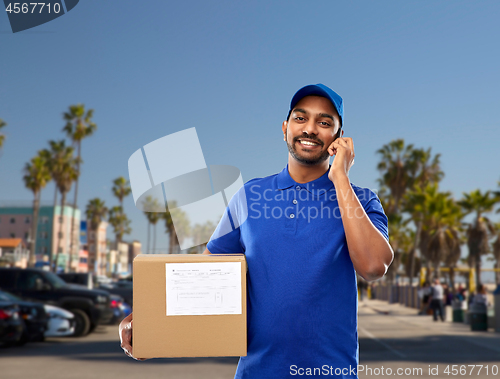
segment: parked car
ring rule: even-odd
[[[124,300],[121,296],[111,294],[111,307],[113,310],[113,316],[110,322],[111,325],[119,324],[123,319],[129,315],[132,311],[131,307]]]
[[[58,276],[62,278],[65,282],[69,283],[82,285],[87,288],[89,289],[93,289],[94,288],[93,284],[93,280],[92,273],[59,273]]]
[[[24,323],[22,319],[19,314],[19,310],[17,305],[12,302],[8,301],[0,301],[0,343],[9,345],[14,344],[20,343],[25,327]]]
[[[107,276],[102,275],[98,275],[93,277],[94,285],[97,286],[101,285],[102,284],[108,284],[112,283],[112,279],[107,277]]]
[[[74,335],[75,331],[75,323],[76,325],[75,317],[72,313],[62,308],[51,305],[45,304],[44,307],[49,319],[47,331],[46,329],[45,333],[45,337],[58,337],[69,336]]]
[[[108,323],[113,314],[110,304],[110,298],[109,293],[102,291],[70,286],[54,273],[32,268],[23,269],[17,268],[0,268],[0,287],[5,289],[12,293],[28,300],[39,301],[66,309],[74,314],[76,323],[74,336],[83,336],[91,332],[96,328],[98,324],[104,324]]]
[[[117,282],[113,282],[105,284],[101,284],[96,288],[110,292],[108,293],[121,296],[127,304],[133,305],[133,282],[128,280],[121,280]]]
[[[5,291],[0,290],[0,301],[11,302],[18,306],[20,316],[24,321],[25,327],[22,334],[20,343],[22,344],[31,341],[43,341],[46,328],[47,330],[48,318],[43,303],[26,301]]]

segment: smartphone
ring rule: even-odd
[[[341,136],[342,127],[341,129],[340,127],[336,135],[335,140]]]

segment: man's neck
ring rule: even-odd
[[[306,165],[297,161],[289,153],[288,164],[288,168],[289,174],[294,181],[298,183],[307,183],[319,178],[326,173],[329,169],[329,160],[326,160],[318,164],[314,165]]]

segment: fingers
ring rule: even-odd
[[[348,147],[347,143],[340,138],[338,138],[334,141],[333,141],[327,150],[329,151],[330,155],[336,155],[339,148],[348,148]]]
[[[354,152],[354,149],[353,142],[352,138],[348,137],[344,139],[347,141],[347,142],[351,150]]]
[[[129,344],[125,343],[121,343],[121,347],[124,351],[125,354],[129,356],[133,356],[131,354],[132,350],[132,346]]]
[[[132,346],[128,343],[124,342],[123,341],[120,345],[126,355],[136,360],[140,361],[144,361],[147,359],[145,358],[137,358],[133,356],[133,350]]]
[[[349,150],[352,151],[353,157],[354,159],[354,150],[352,138],[348,137],[340,137],[331,143],[330,147],[334,148],[335,150],[339,148],[344,148]]]
[[[339,137],[333,142],[336,142],[342,146],[349,148],[352,150],[354,150],[352,138],[348,137]]]
[[[119,327],[120,346],[124,351],[126,355],[136,360],[141,361],[147,360],[144,358],[137,358],[133,356],[132,339],[132,332],[133,322],[132,313],[130,315],[123,319]]]

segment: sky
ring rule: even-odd
[[[500,178],[499,125],[500,52],[498,48],[500,3],[496,1],[313,1],[217,1],[181,1],[82,0],[69,13],[50,22],[28,30],[12,34],[6,12],[0,12],[0,118],[7,122],[5,146],[0,153],[0,202],[32,201],[32,194],[23,185],[22,170],[26,162],[51,141],[64,138],[62,113],[72,104],[82,103],[94,110],[95,134],[83,142],[78,205],[83,209],[90,198],[100,197],[110,207],[118,203],[111,193],[112,180],[120,176],[128,177],[128,158],[138,149],[153,140],[195,126],[207,165],[233,165],[240,169],[244,181],[277,173],[287,165],[288,152],[281,130],[293,93],[306,84],[324,83],[344,98],[344,136],[353,138],[356,161],[349,174],[352,184],[377,190],[377,150],[392,140],[403,138],[406,143],[441,154],[441,165],[445,175],[439,187],[459,198],[463,193],[477,189],[497,191]],[[136,208],[130,195],[123,205],[132,222],[132,234],[125,239],[138,239],[146,246],[147,224],[144,214]],[[168,239],[162,225],[158,225],[157,248],[166,248]],[[42,192],[42,201],[53,202],[54,187],[51,182]]]

